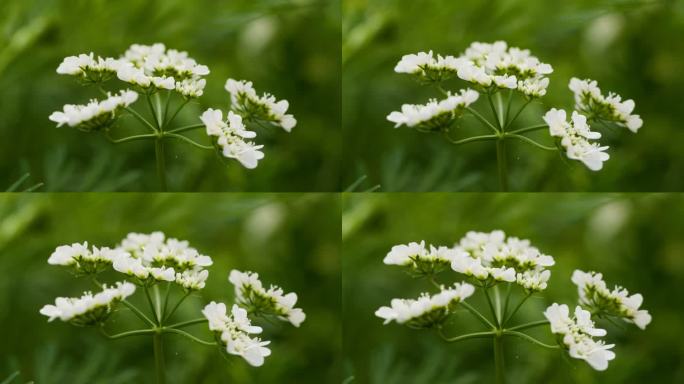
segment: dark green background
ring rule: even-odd
[[[198,123],[200,114],[209,107],[227,110],[229,97],[223,87],[228,77],[252,80],[258,92],[271,92],[280,99],[287,99],[298,123],[290,135],[280,129],[259,130],[258,143],[264,144],[265,158],[255,170],[246,170],[234,160],[226,167],[211,152],[172,140],[166,153],[170,191],[333,191],[339,189],[340,61],[340,9],[338,0],[238,0],[224,1],[202,0],[3,0],[0,4],[0,189],[4,190],[28,171],[31,175],[24,188],[43,182],[42,191],[124,191],[158,190],[153,143],[145,141],[112,145],[100,135],[83,133],[68,127],[57,128],[47,117],[65,104],[80,104],[100,95],[96,90],[80,87],[73,77],[57,75],[55,71],[63,57],[91,51],[98,55],[118,57],[133,43],[149,44],[162,41],[170,48],[188,51],[191,56],[211,69],[204,95],[178,115],[177,126]],[[145,133],[143,127],[130,117],[117,137],[127,132]],[[204,132],[200,130],[189,135],[204,144],[210,142]],[[134,105],[138,110],[146,112],[144,99]]]
[[[432,194],[347,194],[343,199],[343,313],[345,377],[355,376],[351,383],[378,384],[441,384],[494,382],[492,341],[474,339],[454,344],[444,343],[436,334],[426,331],[416,331],[394,323],[383,326],[383,320],[373,315],[376,309],[389,303],[392,298],[413,297],[431,288],[427,281],[413,280],[401,268],[383,265],[382,259],[393,245],[423,240],[437,245],[452,245],[469,230],[486,231],[502,229],[509,235],[528,239],[543,252],[555,258],[548,290],[532,297],[521,309],[512,324],[543,319],[542,311],[553,302],[566,303],[573,307],[577,299],[576,286],[569,280],[574,269],[595,270],[603,273],[609,287],[618,284],[644,296],[643,307],[653,315],[653,321],[643,332],[633,325],[622,329],[604,321],[598,324],[608,330],[607,342],[615,344],[616,357],[605,372],[594,371],[584,361],[564,358],[560,352],[547,350],[518,339],[505,339],[506,366],[509,383],[675,383],[684,381],[683,312],[679,300],[684,287],[683,232],[684,196],[663,194],[637,195],[552,194]],[[448,333],[454,335],[483,330],[479,323],[464,311],[456,316]],[[549,344],[554,342],[547,327],[539,327],[530,333]],[[467,300],[474,306],[488,312],[483,295],[479,292]],[[440,277],[442,283],[461,281],[461,275],[445,271]]]
[[[681,125],[684,115],[681,100],[684,78],[681,68],[684,57],[684,2],[671,0],[584,0],[562,1],[532,0],[469,0],[447,1],[381,0],[344,0],[343,5],[343,124],[344,156],[343,185],[347,187],[364,174],[368,177],[363,186],[369,188],[379,184],[384,191],[498,191],[495,147],[493,142],[480,142],[455,147],[437,135],[421,134],[405,127],[396,130],[385,118],[391,111],[399,110],[403,103],[425,103],[429,97],[441,97],[437,90],[418,85],[410,76],[394,73],[393,68],[404,54],[432,50],[436,53],[458,55],[473,41],[490,42],[504,40],[515,46],[527,49],[554,68],[547,95],[524,112],[516,123],[520,127],[542,123],[541,116],[552,107],[571,109],[574,101],[567,85],[572,76],[596,79],[604,92],[611,91],[636,101],[636,112],[645,120],[642,129],[635,135],[625,129],[599,129],[604,134],[601,143],[608,146],[611,158],[600,172],[593,173],[577,161],[562,162],[557,152],[546,152],[521,142],[509,141],[510,190],[530,191],[681,191],[684,187],[684,159],[681,148],[684,135]],[[453,136],[458,138],[490,133],[469,115]],[[531,135],[546,144],[552,143],[546,130]],[[450,80],[446,88],[457,90],[466,86],[464,81]],[[479,101],[474,107],[491,116],[486,102]]]
[[[113,246],[130,231],[149,232],[162,229],[167,235],[187,240],[201,252],[214,258],[206,288],[187,300],[174,318],[179,321],[197,318],[203,306],[212,300],[232,303],[233,287],[226,279],[231,268],[257,271],[265,285],[277,284],[299,296],[298,305],[308,317],[299,329],[283,323],[257,322],[264,327],[264,338],[271,340],[272,354],[261,368],[252,368],[238,356],[226,362],[215,348],[201,345],[173,335],[165,336],[168,383],[340,383],[340,263],[339,259],[340,197],[332,194],[287,195],[87,194],[0,195],[0,290],[0,327],[3,331],[0,346],[0,382],[17,369],[21,376],[12,383],[36,382],[40,384],[149,383],[155,380],[151,337],[141,337],[107,340],[94,329],[78,328],[57,320],[51,323],[37,311],[58,296],[77,296],[92,286],[88,280],[77,280],[61,267],[47,265],[47,258],[57,245],[86,241],[92,244]],[[142,323],[129,312],[123,310],[108,327],[113,332],[140,328]],[[186,330],[206,340],[212,337],[207,327],[200,324]],[[144,308],[144,295],[136,292],[131,301]],[[102,277],[109,282],[122,278],[119,273]]]

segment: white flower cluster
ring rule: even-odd
[[[210,72],[207,66],[199,64],[185,52],[172,49],[167,50],[164,44],[158,43],[150,46],[135,44],[130,47],[119,60],[121,63],[117,72],[117,77],[121,80],[135,85],[141,88],[152,91],[159,89],[174,90],[186,98],[195,98],[202,95],[207,81],[201,77],[208,75]]]
[[[255,132],[247,130],[242,121],[242,117],[232,111],[228,111],[227,120],[223,120],[222,111],[209,108],[203,113],[200,118],[205,126],[207,135],[215,137],[218,145],[222,148],[222,152],[225,157],[236,159],[245,167],[249,169],[254,169],[258,165],[258,161],[264,157],[264,153],[260,150],[264,145],[256,145],[254,142],[245,140],[253,138],[257,135]]]
[[[579,301],[581,305],[600,314],[618,317],[628,322],[633,323],[643,330],[651,322],[652,318],[647,310],[639,309],[643,301],[643,296],[637,293],[630,296],[628,291],[622,287],[616,286],[612,291],[608,289],[606,284],[603,280],[602,274],[594,272],[584,272],[580,270],[574,270],[571,280],[578,287]]]
[[[411,74],[417,76],[419,80],[430,83],[442,81],[456,75],[463,80],[467,81],[482,89],[497,88],[514,89],[531,98],[544,96],[550,80],[546,76],[554,71],[549,64],[543,63],[536,57],[531,55],[530,51],[508,46],[505,41],[498,41],[492,44],[476,42],[472,43],[460,57],[438,55],[435,59],[433,52],[404,55],[395,68],[395,72]]]
[[[643,122],[639,115],[632,114],[635,107],[634,101],[630,99],[623,101],[619,95],[611,92],[606,96],[603,95],[596,81],[588,79],[584,80],[576,78],[572,78],[569,83],[569,89],[574,93],[575,103],[575,108],[593,119],[609,121],[614,122],[636,133],[643,124]]]
[[[453,94],[449,93],[445,99],[441,100],[432,99],[425,105],[418,105],[406,104],[402,105],[401,112],[397,111],[392,112],[387,116],[387,120],[394,123],[396,128],[402,125],[409,127],[415,127],[417,126],[433,130],[440,130],[449,126],[457,119],[461,116],[466,107],[475,102],[479,96],[478,92],[469,89],[465,89],[459,94]]]
[[[123,90],[117,95],[108,94],[107,99],[100,101],[94,99],[85,105],[76,105],[68,104],[63,107],[63,111],[57,111],[52,113],[48,118],[57,124],[57,128],[66,125],[77,128],[84,131],[90,131],[97,130],[108,127],[114,122],[119,112],[133,103],[137,100],[138,96],[136,92],[129,90]]]
[[[115,286],[109,287],[102,285],[103,290],[94,295],[90,292],[86,292],[82,297],[74,298],[58,297],[55,301],[55,305],[45,305],[39,312],[48,317],[48,321],[52,321],[57,318],[63,321],[71,323],[78,326],[88,326],[100,324],[111,314],[117,303],[134,293],[136,287],[132,284],[127,282],[117,282]]]
[[[115,250],[105,247],[98,248],[93,246],[90,250],[87,242],[81,243],[75,243],[71,245],[66,245],[58,246],[48,259],[49,265],[59,265],[72,267],[76,274],[81,275],[96,274],[112,266],[113,260],[119,252]]]
[[[296,293],[292,293],[284,294],[283,290],[277,286],[271,285],[269,289],[265,289],[259,278],[257,273],[232,270],[229,275],[229,281],[234,285],[236,298],[239,304],[244,307],[251,313],[263,314],[276,316],[282,320],[288,321],[297,328],[307,318],[301,308],[294,308],[298,298]]]
[[[266,93],[259,97],[253,86],[251,81],[228,79],[225,85],[225,89],[231,94],[231,108],[236,112],[248,120],[259,120],[279,126],[289,133],[294,128],[297,122],[293,115],[286,113],[289,107],[288,100],[283,100],[277,101],[273,95]]]
[[[550,273],[546,268],[556,264],[552,256],[542,254],[536,247],[531,246],[530,241],[513,237],[507,237],[503,231],[498,230],[488,233],[469,231],[454,248],[455,252],[455,257],[451,265],[453,270],[484,282],[491,280],[496,281],[515,282],[528,291],[540,291],[546,289]]]
[[[606,335],[606,330],[595,328],[590,313],[579,306],[575,308],[574,316],[570,317],[568,305],[554,303],[545,310],[544,314],[550,323],[552,333],[560,335],[562,343],[568,350],[570,356],[577,359],[583,359],[595,369],[601,371],[605,370],[608,366],[608,361],[615,359],[615,353],[610,350],[615,344],[606,345],[603,341],[596,341],[593,337],[601,337]]]
[[[597,171],[603,168],[603,163],[609,159],[609,155],[605,152],[609,147],[605,146],[601,146],[597,143],[588,141],[601,138],[601,133],[591,131],[585,116],[573,111],[570,123],[566,119],[566,111],[553,108],[544,115],[543,119],[549,127],[550,135],[555,137],[559,137],[561,141],[561,145],[566,149],[566,154],[569,159],[581,161],[588,168],[593,171]]]
[[[252,326],[247,311],[237,305],[233,305],[230,316],[228,315],[226,305],[222,303],[217,303],[213,301],[206,305],[202,311],[203,315],[207,318],[210,331],[215,332],[217,339],[221,341],[229,354],[241,356],[251,365],[257,367],[263,365],[265,357],[269,356],[271,353],[270,349],[266,347],[271,341],[262,341],[258,338],[249,335],[262,333],[262,328],[257,326]]]
[[[105,58],[99,57],[95,58],[93,53],[88,54],[81,54],[77,56],[72,56],[66,57],[58,67],[56,71],[58,74],[78,76],[85,82],[95,83],[105,81],[114,76],[122,64],[119,60],[111,58]]]
[[[424,240],[419,243],[413,242],[406,245],[397,245],[392,247],[390,251],[383,260],[384,264],[409,267],[412,272],[418,275],[430,275],[449,268],[456,255],[456,251],[450,248],[442,246],[436,247],[432,245],[426,248]]]
[[[163,281],[174,282],[189,290],[198,290],[204,288],[209,271],[204,268],[213,265],[211,257],[201,254],[195,249],[189,246],[188,242],[166,237],[162,232],[154,232],[150,234],[130,233],[117,248],[121,251],[113,260],[113,268],[117,271],[138,279],[142,281]]]
[[[384,324],[394,321],[400,324],[404,324],[413,328],[429,328],[443,323],[446,319],[453,311],[456,305],[470,296],[474,293],[474,286],[466,283],[457,283],[452,286],[446,288],[442,286],[440,292],[432,296],[427,293],[422,293],[418,299],[393,299],[389,307],[384,306],[376,310],[375,315],[385,320]]]

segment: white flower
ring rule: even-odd
[[[431,245],[426,249],[425,242],[421,241],[420,243],[412,242],[406,245],[397,245],[393,247],[383,260],[384,263],[390,265],[396,265],[409,267],[414,273],[429,275],[439,272],[448,267],[456,256],[456,251],[447,247],[436,247]]]
[[[86,291],[82,297],[72,298],[58,297],[53,305],[45,305],[39,312],[48,317],[48,321],[52,321],[57,318],[63,321],[72,323],[81,326],[95,325],[104,321],[111,313],[118,302],[133,294],[135,290],[135,286],[127,282],[117,282],[115,286],[109,287],[102,285],[103,290],[95,295]]]
[[[113,267],[116,271],[144,280],[175,282],[184,288],[190,290],[198,290],[204,288],[209,272],[204,268],[213,264],[211,257],[199,253],[196,249],[189,246],[188,242],[166,237],[162,232],[154,232],[150,234],[130,233],[121,242],[117,249],[121,252],[113,261]]]
[[[289,133],[296,124],[296,119],[290,114],[286,114],[289,104],[287,100],[283,100],[277,101],[273,95],[265,93],[261,96],[258,96],[250,81],[240,80],[228,79],[225,85],[225,89],[230,93],[232,109],[247,118],[251,118],[268,122],[281,127]]]
[[[81,54],[77,56],[71,56],[67,57],[61,62],[56,71],[59,74],[80,76],[83,81],[88,82],[99,82],[106,81],[114,75],[122,64],[119,60],[111,58],[94,57],[93,53],[87,54]]]
[[[153,91],[157,89],[174,90],[187,99],[198,97],[202,95],[206,82],[202,77],[210,73],[207,66],[199,64],[185,52],[172,49],[167,50],[164,44],[158,43],[151,46],[135,44],[131,45],[120,60],[116,75],[121,80],[146,90],[150,89]]]
[[[430,100],[426,105],[419,105],[403,104],[401,112],[395,111],[391,113],[387,116],[387,120],[395,123],[395,128],[405,124],[408,127],[422,126],[431,129],[439,130],[449,126],[462,114],[466,107],[476,101],[479,95],[476,91],[468,89],[462,90],[460,94],[453,94],[449,93],[445,99],[439,101],[434,99]]]
[[[652,318],[647,310],[639,309],[644,300],[642,294],[634,294],[630,296],[628,291],[622,287],[616,286],[612,291],[608,289],[606,284],[603,280],[602,274],[594,272],[584,272],[580,270],[574,270],[571,280],[577,286],[580,304],[587,307],[601,312],[611,316],[617,316],[628,322],[633,323],[643,330],[651,322]]]
[[[64,106],[63,111],[57,111],[51,114],[49,118],[52,121],[57,123],[57,128],[65,124],[86,131],[90,131],[100,129],[109,126],[115,121],[117,114],[122,109],[126,108],[137,100],[138,96],[136,92],[128,90],[123,90],[117,95],[108,94],[108,98],[104,100],[100,101],[93,99],[86,105],[72,105],[68,104]]]
[[[591,131],[584,116],[573,110],[571,122],[566,121],[566,111],[553,108],[544,115],[543,119],[549,126],[549,131],[552,136],[561,138],[561,144],[566,150],[567,157],[574,160],[578,160],[585,164],[590,170],[595,171],[602,169],[603,163],[609,159],[609,155],[605,151],[609,148],[589,141],[600,138],[600,133]]]
[[[515,282],[528,291],[540,291],[546,288],[550,273],[546,268],[554,265],[555,261],[551,256],[542,254],[537,248],[530,245],[530,241],[513,237],[507,237],[503,231],[497,230],[488,233],[469,231],[454,248],[456,255],[451,264],[452,270],[475,278],[481,281],[491,279],[495,281]]]
[[[509,47],[504,41],[498,41],[492,44],[476,42],[472,43],[460,57],[438,55],[435,59],[432,51],[427,53],[423,52],[403,56],[395,68],[395,72],[412,74],[422,81],[427,83],[444,81],[455,74],[461,79],[471,83],[475,86],[481,88],[495,88],[516,89],[525,95],[532,98],[544,95],[548,86],[548,78],[545,76],[553,72],[552,67],[530,54],[529,50],[524,50],[514,47]]]
[[[421,294],[418,299],[393,299],[389,307],[383,306],[376,311],[375,315],[385,320],[384,324],[394,321],[400,324],[405,324],[412,327],[419,328],[428,328],[442,323],[451,312],[456,304],[466,299],[474,293],[474,286],[466,283],[457,283],[452,287],[447,288],[442,287],[439,293],[432,296],[426,293]]]
[[[298,299],[297,295],[293,293],[284,294],[283,290],[277,286],[271,285],[269,289],[265,289],[258,277],[258,273],[248,272],[243,272],[236,270],[231,270],[228,281],[234,285],[236,298],[240,304],[245,307],[251,312],[268,314],[276,316],[281,319],[289,322],[297,328],[307,318],[302,310],[294,307]]]
[[[550,324],[552,333],[561,335],[563,343],[568,350],[571,357],[585,360],[595,369],[601,371],[606,369],[609,361],[615,359],[615,354],[610,350],[614,345],[606,345],[601,341],[595,341],[592,337],[601,337],[606,335],[606,330],[595,328],[589,312],[578,306],[575,309],[574,317],[570,318],[568,305],[554,303],[547,308],[544,314]]]
[[[222,152],[225,157],[237,159],[245,168],[254,169],[258,165],[258,161],[264,158],[264,154],[260,150],[263,146],[245,140],[256,136],[255,132],[246,130],[242,121],[242,117],[232,111],[228,111],[227,121],[223,120],[222,111],[209,108],[199,117],[205,125],[207,135],[216,137],[217,144],[222,147]]]
[[[101,272],[111,266],[114,260],[120,252],[117,250],[113,250],[106,247],[99,248],[95,247],[89,249],[87,241],[82,244],[76,243],[69,245],[58,246],[48,259],[48,263],[52,265],[59,265],[72,267],[77,274],[95,274]]]
[[[262,332],[262,328],[257,326],[252,326],[250,321],[247,315],[247,311],[234,304],[229,317],[226,313],[226,306],[222,303],[218,303],[211,301],[202,311],[203,315],[207,318],[210,330],[215,332],[219,335],[225,346],[228,353],[241,356],[251,365],[257,367],[263,365],[265,357],[270,356],[271,350],[265,347],[270,342],[250,337],[249,334],[257,334]]]
[[[603,96],[597,82],[589,79],[583,80],[573,77],[569,83],[569,88],[574,94],[576,109],[596,119],[610,121],[614,122],[636,133],[643,124],[643,122],[639,115],[632,114],[635,104],[631,99],[623,101],[620,96],[614,93],[609,93],[608,96]]]

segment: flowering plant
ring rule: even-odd
[[[58,246],[48,259],[49,264],[67,267],[76,277],[89,277],[99,291],[95,293],[88,291],[79,297],[58,297],[53,304],[46,305],[39,311],[51,321],[58,319],[76,326],[97,328],[106,338],[113,339],[147,335],[153,338],[157,383],[165,383],[164,368],[163,334],[176,334],[203,345],[215,346],[226,359],[231,355],[241,356],[249,364],[256,367],[263,365],[265,358],[270,355],[269,342],[252,335],[262,333],[262,328],[252,324],[252,318],[273,319],[287,322],[298,328],[305,319],[305,313],[299,308],[295,308],[298,296],[294,293],[285,293],[277,286],[264,287],[256,273],[231,270],[229,280],[235,287],[235,302],[229,309],[224,303],[211,301],[202,311],[202,317],[190,320],[172,323],[173,316],[188,296],[204,288],[209,272],[206,268],[213,264],[211,257],[201,254],[185,241],[169,238],[159,231],[149,234],[130,233],[114,248],[89,247],[87,243]],[[127,308],[150,328],[111,334],[107,331],[109,318],[117,313],[120,304]],[[213,341],[206,341],[183,330],[183,328],[205,322],[213,335]],[[98,281],[97,275],[109,269],[125,275],[125,279],[108,286]],[[141,289],[150,308],[147,314],[127,299]],[[174,287],[180,288],[183,293],[175,304],[170,305],[170,293]],[[163,297],[160,291],[160,285],[164,290]]]
[[[374,313],[387,324],[393,321],[411,328],[434,330],[440,338],[449,343],[476,338],[493,339],[497,383],[504,383],[504,338],[514,336],[548,349],[559,349],[573,358],[585,360],[595,370],[607,370],[609,361],[615,359],[614,344],[607,344],[597,338],[606,336],[606,330],[595,327],[594,320],[625,321],[643,329],[651,322],[649,312],[640,308],[643,298],[640,294],[629,295],[627,290],[617,286],[611,291],[599,273],[576,270],[570,279],[577,286],[579,297],[578,304],[572,313],[566,304],[553,303],[543,313],[545,319],[517,325],[510,324],[518,311],[531,296],[546,289],[551,273],[548,268],[556,264],[553,257],[542,253],[527,240],[506,236],[501,230],[489,233],[469,232],[453,247],[426,247],[424,242],[394,246],[384,259],[384,264],[401,266],[413,276],[427,279],[434,286],[436,293],[423,293],[416,299],[393,299],[389,306],[383,306]],[[467,310],[484,325],[485,330],[453,337],[447,336],[449,323],[460,308]],[[555,344],[547,344],[528,334],[524,330],[545,325],[550,326],[551,333],[556,336]],[[487,316],[466,301],[478,288],[485,296],[492,317]],[[464,275],[466,281],[445,285],[438,282],[437,275],[448,270]],[[523,297],[513,307],[512,294],[517,286]],[[505,297],[498,289],[505,285]]]
[[[256,138],[256,133],[247,127],[273,125],[290,132],[296,124],[295,118],[287,112],[289,104],[286,100],[278,100],[267,92],[259,96],[249,81],[228,79],[224,87],[230,95],[230,109],[225,117],[220,109],[207,109],[200,117],[201,123],[171,129],[175,118],[187,104],[203,95],[206,84],[204,77],[210,73],[208,66],[199,64],[185,52],[166,48],[164,44],[158,43],[150,46],[134,44],[119,59],[96,57],[92,53],[66,57],[57,68],[58,74],[75,76],[83,85],[95,85],[105,98],[101,100],[93,99],[86,105],[64,105],[63,110],[52,113],[49,118],[59,127],[66,125],[85,132],[101,132],[111,143],[121,143],[138,140],[150,140],[155,142],[156,165],[161,189],[166,190],[164,139],[177,139],[202,149],[216,151],[219,156],[239,161],[245,168],[253,169],[264,156],[262,146],[249,139]],[[116,139],[111,136],[124,112],[128,112],[150,132]],[[212,144],[204,145],[196,142],[181,133],[204,127]],[[114,93],[105,90],[104,85],[114,77],[131,87]],[[147,118],[130,106],[139,99],[141,94],[145,99],[151,115]],[[175,108],[170,108],[176,98]]]
[[[575,105],[569,121],[565,110],[552,108],[542,117],[544,123],[513,129],[515,121],[528,105],[544,96],[549,84],[549,76],[553,71],[551,65],[542,62],[527,50],[509,46],[506,42],[498,41],[492,44],[473,42],[460,57],[435,55],[431,52],[405,55],[394,68],[394,72],[412,75],[419,83],[436,87],[444,96],[442,100],[432,99],[425,105],[404,104],[400,111],[391,112],[386,118],[398,128],[403,125],[425,133],[440,133],[448,141],[456,145],[482,141],[496,141],[497,158],[500,188],[504,191],[508,189],[505,142],[510,139],[520,140],[543,150],[565,152],[566,158],[580,161],[592,171],[599,171],[609,156],[606,151],[609,147],[600,145],[595,140],[601,138],[601,134],[590,129],[598,124],[606,126],[613,125],[626,128],[636,133],[643,123],[639,115],[632,114],[635,104],[633,100],[624,100],[618,95],[612,92],[605,96],[595,81],[572,78],[568,85],[574,95]],[[461,118],[467,113],[471,114],[492,132],[488,134],[458,139],[452,138],[461,123]],[[546,128],[554,139],[554,146],[544,145],[525,135],[530,132]],[[485,96],[494,118],[489,120],[471,106],[479,99],[481,95]],[[446,91],[442,83],[455,77],[467,82],[470,87],[456,92]],[[512,107],[514,96],[522,98],[520,107],[513,114]],[[506,97],[505,103],[502,94]]]

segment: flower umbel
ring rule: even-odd
[[[72,298],[58,297],[53,305],[45,305],[40,311],[41,314],[50,317],[48,321],[52,321],[57,318],[65,322],[69,322],[74,325],[81,326],[90,326],[102,324],[112,313],[118,302],[135,293],[135,285],[127,282],[117,282],[115,286],[109,287],[102,285],[102,291],[93,295],[91,292],[85,292],[82,297]]]

